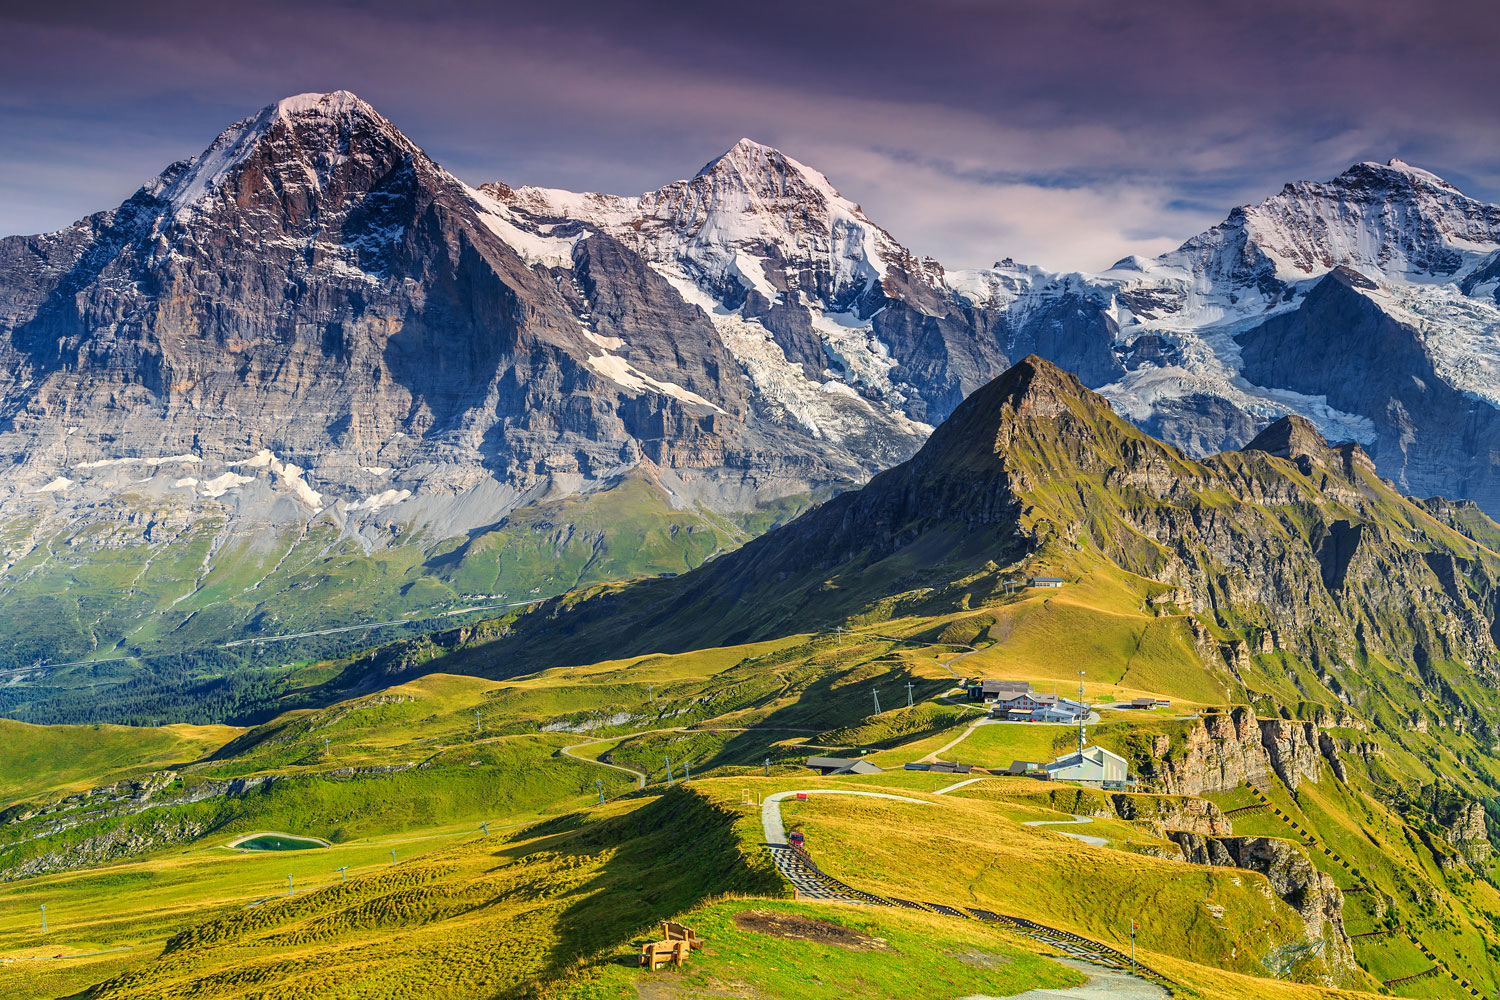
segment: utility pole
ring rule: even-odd
[[[335,869],[341,873],[341,882],[347,882],[347,871],[348,865]]]
[[[1131,967],[1132,975],[1134,975],[1136,966],[1135,952],[1135,948],[1137,928],[1136,920],[1132,920],[1130,929],[1131,937]]]
[[[874,697],[875,710],[875,714],[880,714],[881,710],[878,695],[878,689],[872,689],[872,693]]]
[[[46,904],[40,904],[41,918],[41,933],[45,935],[48,931],[48,928],[46,914]]]
[[[1079,678],[1079,700],[1083,713],[1080,717],[1078,740],[1078,751],[1081,757],[1084,750],[1086,741],[1086,727],[1088,712],[1084,694],[1084,679],[1085,670],[1078,670]]]
[[[595,784],[597,791],[598,789],[599,800],[601,805],[605,804],[604,787],[604,783],[602,779],[596,779]]]
[[[913,693],[914,683],[909,681],[906,685],[908,692],[908,707],[914,707]]]

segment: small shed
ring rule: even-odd
[[[970,774],[974,765],[953,762],[937,761],[931,764],[928,770],[939,773],[960,774]]]
[[[830,757],[811,757],[805,762],[805,766],[811,769],[816,770],[825,775],[882,773],[883,769],[865,760]]]

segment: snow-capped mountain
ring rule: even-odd
[[[1396,161],[1357,164],[1330,182],[1295,182],[1259,204],[1233,209],[1226,221],[1155,260],[1128,258],[1102,274],[1050,274],[1010,267],[949,280],[971,302],[1001,302],[1017,323],[1029,312],[1068,300],[1105,318],[1116,328],[1111,351],[1117,370],[1085,375],[1122,413],[1164,439],[1199,455],[1242,445],[1271,420],[1290,411],[1309,417],[1331,440],[1360,440],[1383,471],[1411,493],[1475,498],[1492,510],[1500,509],[1500,469],[1489,456],[1500,451],[1495,405],[1500,402],[1500,207],[1475,201],[1428,171]]]
[[[1198,453],[1241,444],[1283,412],[1302,412],[1332,439],[1358,439],[1406,489],[1498,503],[1488,441],[1500,385],[1500,209],[1471,200],[1432,174],[1404,164],[1359,164],[1329,183],[1296,183],[1155,260],[1126,259],[1104,274],[1055,274],[1005,261],[991,269],[953,272],[912,254],[817,171],[774,149],[743,139],[692,177],[634,197],[460,182],[357,96],[341,93],[292,97],[230,127],[200,156],[170,166],[123,205],[53,234],[0,241],[0,453],[10,458],[0,491],[31,504],[129,487],[220,505],[261,493],[275,509],[357,525],[413,518],[461,531],[541,495],[587,490],[635,467],[665,478],[681,501],[737,510],[777,496],[863,478],[908,456],[963,397],[1030,352],[1071,369],[1145,428]]]
[[[867,400],[893,419],[901,441],[919,439],[931,430],[924,418],[946,409],[942,396],[952,390],[907,371],[897,347],[877,330],[891,321],[876,318],[893,306],[923,319],[941,319],[955,310],[942,285],[942,268],[933,261],[920,261],[838,192],[822,174],[771,148],[744,138],[693,177],[634,198],[489,184],[480,191],[530,218],[537,228],[579,223],[609,234],[642,258],[691,305],[703,311],[743,369],[756,399],[776,415],[822,440],[840,442],[869,422],[862,405]]]

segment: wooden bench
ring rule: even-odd
[[[684,941],[659,941],[643,944],[639,959],[640,965],[654,971],[660,966],[670,962],[678,966],[682,966],[690,950],[688,943]]]
[[[702,948],[704,943],[695,930],[679,923],[671,921],[662,921],[664,940],[670,942],[686,942],[690,950],[697,950]]]
[[[668,962],[678,966],[682,966],[693,950],[702,949],[704,942],[693,929],[672,921],[662,921],[663,940],[643,944],[639,958],[639,964],[653,971]]]

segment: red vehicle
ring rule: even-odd
[[[789,842],[792,847],[802,847],[804,844],[804,835],[800,832],[794,831],[789,834]]]

